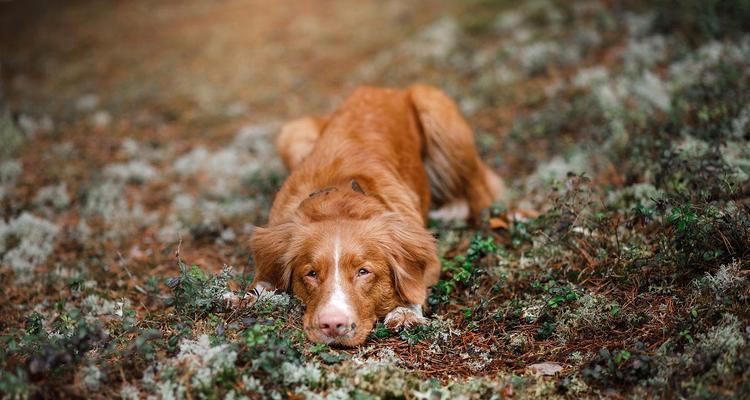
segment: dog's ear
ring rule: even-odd
[[[255,275],[251,287],[287,291],[290,285],[291,271],[289,250],[295,223],[285,223],[266,228],[256,227],[250,241],[250,246],[255,267]]]
[[[440,271],[440,263],[436,253],[435,241],[431,234],[421,225],[404,221],[397,214],[389,214],[380,217],[387,234],[381,237],[380,241],[387,253],[394,280],[395,287],[399,296],[404,303],[423,305],[426,299],[427,287],[437,282]]]

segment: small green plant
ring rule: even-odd
[[[262,322],[254,322],[244,333],[244,351],[242,355],[247,361],[252,363],[252,370],[265,372],[272,380],[282,379],[282,370],[278,367],[285,363],[299,364],[301,360],[301,353],[298,349],[304,339],[299,336],[297,331],[282,329],[283,322],[279,320],[266,320]]]
[[[163,346],[162,336],[161,331],[154,329],[146,329],[141,331],[129,347],[127,353],[131,355],[138,355],[150,361],[155,360],[157,350]]]
[[[605,348],[600,349],[599,353],[589,364],[583,371],[583,377],[590,381],[597,381],[612,385],[632,384],[653,375],[655,371],[655,366],[652,357],[646,354],[642,351],[643,345],[639,343],[631,350],[622,349],[611,352]]]
[[[631,353],[628,351],[624,349],[620,351],[615,355],[614,360],[615,364],[619,365],[626,361],[628,361],[631,357]]]
[[[435,330],[432,326],[428,325],[419,325],[412,328],[402,330],[399,334],[402,340],[406,341],[409,345],[414,345],[420,342],[428,339],[434,335]]]
[[[178,264],[179,268],[179,276],[168,279],[166,283],[173,291],[173,296],[170,302],[182,316],[195,317],[205,316],[215,310],[222,310],[227,304],[223,297],[228,291],[227,283],[231,278],[231,267],[225,267],[219,275],[208,274],[196,265],[189,266],[180,260]]]
[[[277,328],[276,323],[272,320],[268,320],[261,323],[256,323],[245,331],[245,343],[250,347],[257,347],[265,345],[273,336]]]
[[[4,394],[5,398],[14,399],[21,399],[28,398],[34,387],[28,382],[28,377],[24,370],[19,368],[14,373],[0,368],[0,393]]]
[[[681,232],[684,232],[696,222],[698,218],[696,214],[690,210],[689,206],[684,207],[676,207],[672,208],[670,213],[667,220]]]
[[[329,349],[328,345],[324,343],[312,343],[307,349],[310,354],[318,354],[324,351],[325,350]]]
[[[694,341],[693,337],[691,334],[689,329],[684,329],[679,332],[679,336],[684,339],[689,343],[693,343]]]
[[[331,351],[327,352],[324,352],[319,355],[322,361],[327,364],[336,364],[349,359],[350,357],[346,353],[340,352]]]
[[[40,314],[34,311],[26,320],[26,330],[27,334],[32,335],[36,335],[44,332],[43,325],[44,317]]]
[[[552,308],[556,308],[564,303],[574,301],[578,299],[579,295],[572,289],[566,286],[559,286],[555,280],[550,280],[544,285],[544,289],[550,296],[547,300],[547,305]]]
[[[544,340],[550,338],[556,330],[556,326],[554,322],[546,321],[538,328],[537,327],[535,338],[538,340]]]
[[[511,243],[513,248],[517,248],[526,243],[531,243],[533,236],[531,232],[532,231],[531,224],[527,222],[521,221],[514,221],[510,226],[509,233],[510,231]]]
[[[491,236],[485,237],[477,233],[472,239],[468,248],[465,256],[457,256],[450,260],[442,260],[442,271],[450,276],[446,279],[440,280],[432,289],[428,302],[433,306],[446,303],[450,301],[450,295],[459,287],[471,287],[477,277],[481,273],[477,266],[478,262],[484,257],[497,252],[498,248]]]
[[[389,337],[392,336],[392,332],[381,322],[378,322],[375,327],[371,333],[371,336],[378,339],[384,339]]]

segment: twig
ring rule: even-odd
[[[125,271],[127,273],[131,280],[135,278],[134,277],[130,270],[128,268],[126,264],[127,264],[124,258],[121,253],[118,251],[116,253],[120,260],[120,264],[121,266]],[[148,294],[148,292],[139,285],[138,284],[134,284],[134,286],[137,290],[143,294]]]

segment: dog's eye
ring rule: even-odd
[[[312,278],[317,278],[317,272],[313,270],[307,273],[306,276]]]
[[[364,268],[360,268],[357,273],[358,276],[364,276],[371,273],[370,272],[368,269]]]

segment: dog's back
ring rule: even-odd
[[[278,141],[279,152],[292,173],[288,186],[302,189],[286,194],[280,193],[271,215],[271,221],[277,220],[289,211],[283,204],[299,204],[306,190],[341,184],[354,175],[370,192],[380,194],[392,209],[403,213],[424,224],[430,204],[444,208],[432,214],[435,218],[450,219],[471,218],[476,221],[480,211],[494,201],[502,198],[505,192],[503,182],[481,160],[476,150],[473,132],[453,101],[440,90],[424,85],[415,85],[405,90],[364,87],[358,89],[332,114],[323,118],[303,118],[284,125]]]
[[[355,178],[365,191],[379,197],[393,209],[405,213],[420,223],[424,223],[430,203],[430,193],[428,179],[422,159],[423,137],[407,90],[362,87],[358,89],[331,115],[317,122],[319,129],[316,141],[308,155],[302,156],[296,165],[289,165],[292,174],[275,201],[271,219],[280,218],[276,214],[284,214],[291,211],[284,206],[289,203],[298,204],[310,193],[321,188],[347,184]]]

